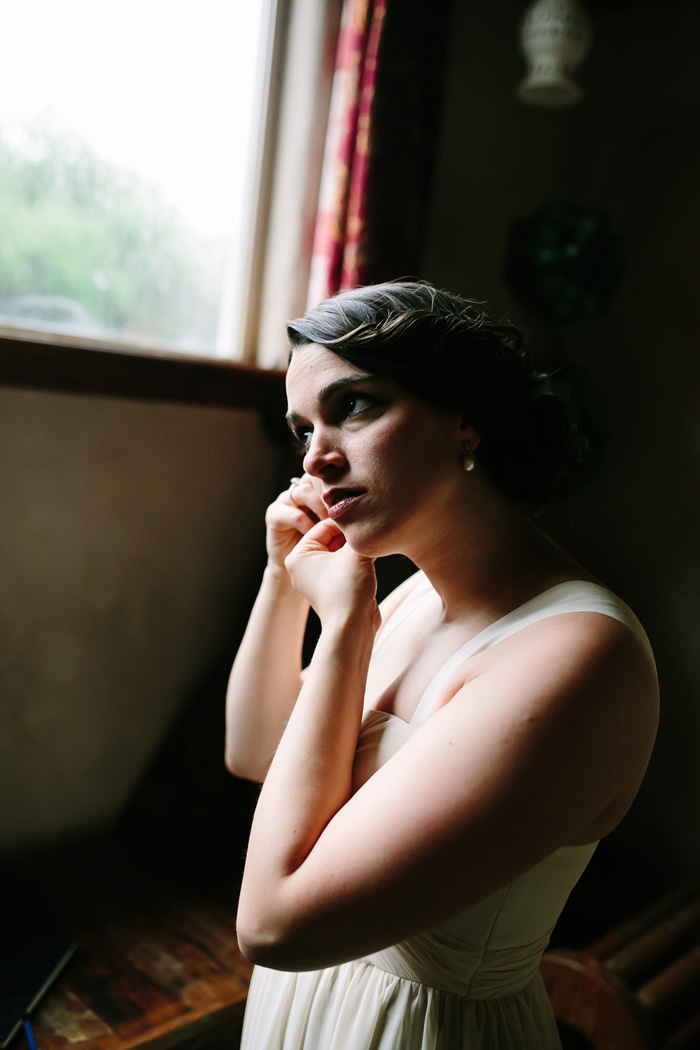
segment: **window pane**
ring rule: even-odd
[[[23,0],[6,8],[3,29],[5,44],[0,71],[0,322],[108,338],[161,343],[188,353],[215,354],[224,274],[235,273],[248,217],[244,197],[259,130],[257,89],[271,0],[197,0],[196,4],[167,0],[120,0],[119,5],[83,0]]]

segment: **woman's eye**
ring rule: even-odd
[[[312,431],[308,428],[299,428],[292,432],[291,436],[292,444],[299,449],[305,449],[308,447],[311,437]]]
[[[372,403],[372,399],[365,395],[358,394],[349,395],[344,399],[343,408],[346,416],[350,416],[355,415],[369,407]]]

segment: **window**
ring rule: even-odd
[[[24,0],[7,8],[3,27],[4,53],[0,69],[0,324],[121,342],[211,357],[235,356],[237,287],[242,279],[252,222],[252,197],[260,148],[275,0],[120,0],[120,4],[96,4],[91,0]]]

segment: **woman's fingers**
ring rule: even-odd
[[[267,547],[269,560],[279,567],[283,567],[285,559],[298,543],[317,523],[320,518],[326,518],[326,509],[308,477],[304,476],[282,492],[268,508],[266,514],[267,538]]]
[[[338,525],[330,517],[316,523],[305,537],[299,552],[301,554],[303,550],[336,551],[345,544],[345,537]]]
[[[292,484],[285,494],[287,498],[291,503],[308,511],[316,522],[327,517],[327,509],[308,474],[304,474],[296,484]]]
[[[373,616],[376,609],[376,578],[373,559],[359,555],[347,545],[344,534],[333,520],[327,518],[319,522],[300,539],[285,560],[285,566],[296,589],[305,596],[319,616],[323,626],[327,622],[326,617],[341,616],[353,610],[370,608]]]
[[[316,523],[305,508],[283,504],[277,505],[273,504],[266,517],[268,527],[274,530],[284,532],[291,530],[303,535],[307,533]]]
[[[286,558],[299,542],[321,520],[327,520],[327,510],[308,475],[304,475],[301,479],[294,479],[289,488],[283,491],[267,509],[266,516],[268,557],[278,568],[283,566]],[[337,549],[344,541],[336,540],[333,549]]]

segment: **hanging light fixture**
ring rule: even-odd
[[[520,30],[521,46],[528,65],[527,75],[516,89],[517,96],[522,102],[545,107],[560,107],[574,104],[582,98],[582,91],[572,78],[572,74],[588,53],[592,37],[591,23],[588,15],[578,0],[535,0],[524,15]]]

